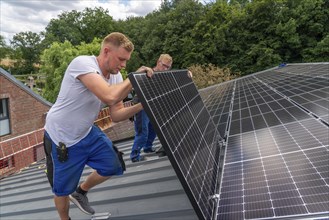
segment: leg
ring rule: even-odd
[[[83,183],[81,183],[77,190],[75,192],[70,195],[70,200],[83,212],[90,215],[95,213],[95,210],[90,206],[89,201],[87,196],[87,192],[93,187],[105,181],[111,177],[109,176],[102,176],[97,173],[97,171],[93,171],[86,179]]]
[[[149,120],[148,127],[148,134],[147,141],[144,148],[144,152],[155,152],[155,149],[153,149],[153,143],[156,137],[156,133],[150,121]]]
[[[123,175],[123,170],[117,154],[113,148],[112,143],[108,138],[99,128],[94,126],[89,134],[86,138],[82,140],[85,144],[78,150],[88,151],[88,158],[85,164],[86,164],[95,170],[90,174],[82,184],[77,188],[75,192],[70,195],[70,200],[83,212],[90,215],[95,213],[95,210],[90,206],[87,194],[88,191],[95,186],[105,181],[114,175]]]
[[[59,214],[61,220],[68,220],[69,218],[69,197],[67,196],[54,196],[54,200],[56,208]]]
[[[135,136],[134,141],[131,152],[130,157],[133,162],[138,161],[139,161],[140,157],[140,151],[145,145],[147,140],[148,126],[148,119],[145,111],[143,110],[142,110],[136,114],[135,117],[134,125],[135,129]]]
[[[97,171],[93,171],[80,186],[84,191],[88,191],[93,187],[109,179],[111,177],[109,176],[105,176],[105,177],[98,174]]]
[[[72,157],[65,162],[59,162],[57,158],[56,145],[45,131],[44,140],[44,147],[46,155],[47,174],[48,180],[52,188],[54,194],[54,202],[58,213],[61,220],[69,220],[69,199],[68,195],[74,191],[79,181],[82,172],[84,167],[84,162],[77,161],[76,159],[83,159],[83,155],[74,156],[74,151],[74,147],[68,148],[69,154]]]

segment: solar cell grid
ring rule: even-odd
[[[310,112],[317,117],[328,123],[329,102],[329,89],[329,73],[324,71],[321,72],[321,77],[317,74],[300,75],[292,74],[286,74],[281,71],[281,74],[268,74],[270,73],[263,74],[261,80],[267,83],[278,91],[287,96]],[[284,82],[286,85],[278,83],[279,81]],[[322,95],[322,97],[317,95]]]
[[[217,127],[219,132],[222,137],[226,137],[226,129],[228,125],[228,120],[230,108],[230,104],[232,96],[232,92],[234,87],[234,83],[230,82],[226,82],[228,83],[224,83],[221,87],[216,87],[208,97],[208,98],[204,100],[204,104],[206,105],[210,115],[211,115],[214,122]],[[214,94],[216,95],[211,95]]]
[[[248,85],[254,87],[251,89],[239,89],[234,100],[235,103],[233,108],[231,130],[230,134],[235,134],[241,132],[245,132],[257,129],[264,128],[266,122],[268,126],[274,126],[280,124],[280,116],[284,124],[296,120],[295,113],[298,118],[302,117],[305,118],[311,117],[301,110],[291,111],[292,113],[284,109],[290,106],[295,107],[292,103],[286,100],[282,101],[283,97],[279,95],[272,90],[259,85],[260,82],[251,84],[249,81]],[[246,98],[240,99],[243,94],[247,94],[246,95],[248,102],[241,102],[241,100],[246,100]],[[282,100],[274,100],[272,96],[280,97]],[[253,101],[252,99],[253,97],[259,97]],[[258,113],[262,115],[262,117],[257,117]],[[252,119],[253,123],[250,123]]]
[[[300,97],[306,100],[305,104],[309,109],[326,96],[326,92],[321,93],[322,90],[327,90],[327,83],[319,83],[318,79],[302,80],[306,77],[299,74],[295,77],[277,74],[272,70],[253,75],[255,79],[237,79],[236,97],[234,99],[231,128],[227,143],[222,181],[221,185],[217,219],[284,219],[288,217],[325,216],[329,214],[329,190],[328,183],[329,175],[328,126],[322,123],[299,106],[297,102],[293,103],[291,97]],[[257,104],[254,106],[250,106],[240,110],[240,96],[249,97],[250,93]],[[249,122],[254,127],[243,130],[244,122]],[[250,112],[251,122],[244,119],[248,118],[247,108]],[[320,90],[321,97],[312,92]],[[302,85],[309,89],[298,89]],[[289,68],[290,71],[299,71],[294,68]],[[325,105],[327,100],[323,101],[321,105]],[[281,73],[285,73],[284,69],[280,69]],[[326,77],[329,73],[327,75],[322,73],[322,77]],[[323,155],[318,155],[320,150]]]
[[[303,154],[302,151],[297,151],[294,148],[290,153],[274,154],[268,156],[258,157],[261,159],[254,159],[252,158],[241,160],[241,163],[234,162],[230,163],[226,162],[221,190],[224,191],[225,200],[219,203],[219,219],[225,216],[229,219],[234,216],[221,209],[222,202],[224,207],[231,206],[229,196],[231,192],[242,189],[244,201],[241,205],[245,209],[235,210],[246,214],[245,219],[256,218],[261,218],[276,217],[288,215],[310,214],[307,210],[307,206],[314,206],[314,200],[307,196],[308,201],[303,201],[303,197],[305,193],[317,184],[328,189],[328,187],[322,179],[318,172],[311,163],[311,160],[306,157],[307,153]],[[323,204],[328,202],[328,198],[321,197],[317,203]],[[322,193],[327,191],[312,192],[312,198],[318,197]],[[226,167],[238,166],[234,173],[230,169],[226,171]],[[255,200],[255,195],[261,195],[260,197],[268,200]],[[264,212],[264,204],[268,204],[268,210]],[[231,179],[235,179],[236,187],[235,189]],[[274,210],[273,216],[269,214],[269,210]],[[309,152],[315,152],[317,148],[306,151]],[[250,152],[239,153],[242,155],[250,154]],[[245,147],[248,141],[241,144]],[[241,181],[236,180],[237,176],[241,178]],[[227,185],[230,187],[230,189],[223,187]],[[328,211],[325,207],[322,211]],[[255,142],[251,140],[250,145]],[[225,178],[229,179],[227,184]],[[234,203],[236,203],[236,199],[233,199]],[[251,146],[250,149],[256,148]],[[269,201],[272,201],[271,206]],[[328,167],[329,165],[322,165]],[[225,174],[228,174],[227,178]]]

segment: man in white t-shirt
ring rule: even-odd
[[[69,214],[69,200],[75,204],[85,213],[90,215],[95,213],[94,209],[89,205],[87,193],[91,188],[103,182],[114,175],[123,175],[123,169],[119,157],[110,140],[98,127],[94,126],[94,122],[97,118],[99,111],[107,104],[110,108],[111,119],[115,122],[127,119],[143,109],[140,103],[129,107],[124,107],[122,101],[133,88],[128,78],[123,81],[120,70],[125,67],[134,49],[133,43],[123,34],[115,32],[105,37],[102,43],[100,53],[97,57],[93,56],[78,56],[69,65],[65,73],[57,100],[48,113],[46,119],[44,141],[47,163],[47,176],[53,191],[55,205],[62,220],[70,219]],[[86,164],[95,170],[78,186],[81,175]],[[146,72],[147,76],[151,77],[153,73],[152,68],[142,66],[135,72]]]

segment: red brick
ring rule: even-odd
[[[31,133],[27,135],[28,137],[30,147],[31,146],[38,144],[37,143],[36,137],[35,133]]]
[[[23,135],[25,136],[22,136],[19,138],[21,149],[25,149],[25,148],[29,147],[29,143],[27,135]]]
[[[5,142],[2,143],[2,148],[4,156],[5,157],[13,153],[13,150],[11,146],[11,142],[9,141]]]
[[[20,144],[19,139],[12,139],[11,142],[11,148],[12,148],[14,153],[15,153],[21,150],[22,149]]]

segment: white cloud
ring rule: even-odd
[[[162,0],[0,0],[0,34],[5,37],[8,44],[14,35],[21,32],[31,31],[37,33],[44,31],[49,22],[53,18],[58,18],[58,16],[65,11],[70,11],[74,10],[81,11],[88,7],[90,8],[101,7],[108,10],[110,15],[115,19],[124,19],[130,16],[143,16],[159,8]]]

